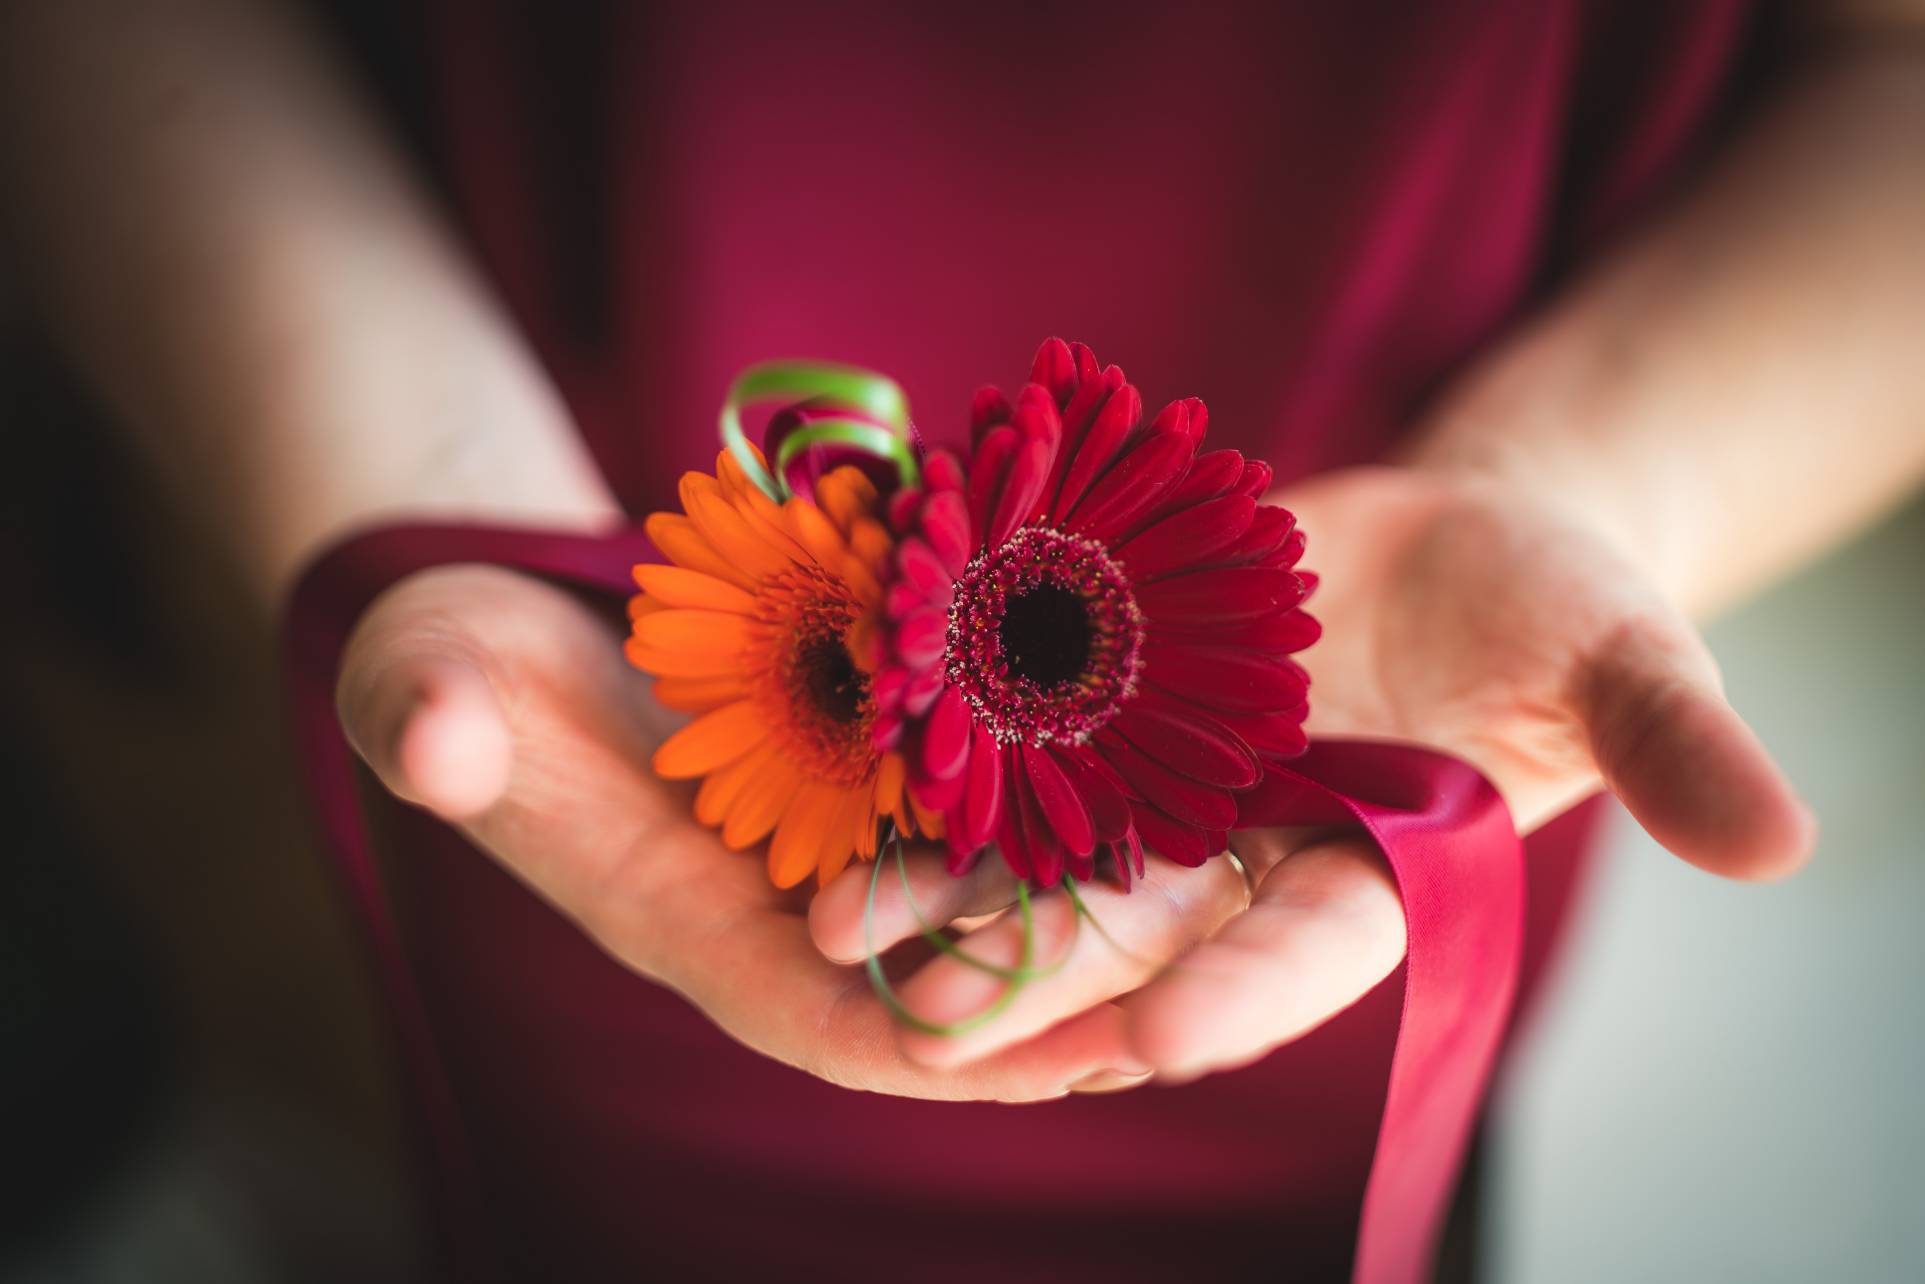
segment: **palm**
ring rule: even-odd
[[[802,899],[771,887],[761,861],[730,851],[690,819],[688,790],[661,782],[648,767],[649,755],[675,722],[648,697],[648,682],[624,663],[614,627],[567,593],[508,572],[459,567],[418,576],[382,597],[359,628],[347,658],[342,686],[343,717],[354,740],[395,791],[460,822],[464,832],[628,966],[679,991],[736,1038],[771,1056],[849,1086],[935,1097],[1027,1099],[1057,1095],[1076,1080],[1114,1069],[1123,1055],[1117,1021],[1102,1018],[1066,1025],[1049,1038],[965,1069],[931,1070],[908,1061],[893,1049],[889,1018],[861,976],[827,962],[811,943]]]

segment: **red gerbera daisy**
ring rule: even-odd
[[[889,511],[899,539],[885,605],[884,661],[874,680],[879,744],[905,750],[912,792],[926,808],[943,811],[958,871],[993,838],[1016,874],[1043,886],[1093,875],[1098,850],[1109,850],[1123,879],[1142,872],[1142,846],[1192,866],[1221,851],[1236,817],[1236,795],[1261,779],[1264,761],[1303,751],[1308,674],[1288,656],[1317,640],[1319,625],[1300,608],[1315,578],[1293,570],[1305,545],[1288,510],[1259,502],[1272,471],[1230,449],[1199,454],[1208,414],[1197,398],[1173,402],[1144,427],[1140,395],[1116,366],[1100,368],[1087,346],[1046,341],[1014,406],[994,387],[976,394],[968,470],[940,452],[927,461],[923,487],[899,493]]]

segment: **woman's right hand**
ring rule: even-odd
[[[841,1086],[922,1098],[1021,1101],[1054,1098],[1077,1086],[1111,1086],[1148,1070],[1127,1051],[1120,1011],[1105,1003],[1029,1040],[970,1065],[932,1069],[903,1057],[891,1019],[861,971],[827,961],[810,940],[805,892],[780,892],[769,883],[762,860],[729,849],[691,818],[689,789],[657,779],[648,763],[653,749],[677,724],[650,696],[648,679],[626,665],[614,626],[568,592],[512,572],[479,566],[429,570],[399,583],[378,599],[356,629],[344,660],[337,700],[347,735],[389,790],[449,822],[577,924],[621,963],[686,997],[731,1036],[757,1051]]]

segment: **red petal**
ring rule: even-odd
[[[1191,397],[1169,403],[1158,414],[1152,425],[1154,430],[1180,433],[1195,443],[1200,443],[1205,436],[1208,422],[1208,410],[1199,398]]]
[[[959,831],[971,848],[985,844],[1001,825],[1003,808],[1003,784],[1002,757],[994,738],[979,724],[972,731],[971,754]]]
[[[1053,398],[1058,406],[1066,405],[1077,388],[1076,361],[1067,343],[1060,338],[1053,337],[1044,341],[1035,356],[1029,378],[1029,382],[1042,386]]]
[[[1054,750],[1059,764],[1089,813],[1097,841],[1117,841],[1127,832],[1130,823],[1128,802],[1106,767],[1099,769],[1095,755],[1086,749]]]
[[[1121,387],[1121,372],[1111,366],[1101,377],[1083,381],[1068,405],[1062,410],[1063,444],[1052,468],[1049,486],[1046,492],[1052,512],[1060,514],[1064,479],[1085,447],[1096,419],[1113,400],[1116,389]],[[1116,378],[1116,387],[1111,386],[1111,376]]]
[[[1033,872],[1033,863],[1021,818],[1021,809],[1016,797],[1012,796],[1003,808],[996,834],[996,839],[1006,864],[1018,878],[1028,880]]]
[[[1271,756],[1293,757],[1305,751],[1309,743],[1300,718],[1294,710],[1274,714],[1252,715],[1220,714],[1221,719],[1231,727],[1257,752]]]
[[[1056,447],[1055,441],[1047,438],[1032,438],[1024,442],[1009,470],[1009,475],[988,530],[987,547],[996,547],[1006,541],[1013,532],[1032,517],[1043,495]]]
[[[895,650],[902,660],[909,665],[918,668],[932,664],[943,655],[946,645],[947,612],[934,608],[927,608],[910,614],[899,621],[895,635]]]
[[[1153,623],[1165,620],[1186,624],[1202,620],[1231,620],[1289,610],[1304,599],[1303,583],[1290,571],[1261,567],[1229,567],[1173,576],[1137,588],[1138,604]]]
[[[923,507],[920,519],[922,532],[932,551],[951,577],[960,576],[967,565],[971,550],[969,514],[962,495],[953,491],[945,491],[931,496]]]
[[[1073,854],[1088,855],[1095,844],[1095,834],[1091,818],[1072,783],[1048,749],[1024,745],[1021,754],[1029,784],[1045,818],[1062,844]]]
[[[969,470],[968,505],[972,531],[979,540],[988,533],[991,515],[1002,490],[1007,467],[1021,444],[1021,436],[1013,427],[1003,425],[992,429],[985,435],[972,458]]]
[[[985,386],[978,389],[974,395],[970,417],[972,450],[979,448],[982,439],[991,428],[1008,422],[1011,410],[1010,404],[1001,390],[993,386]]]
[[[1263,565],[1287,568],[1292,567],[1301,559],[1306,547],[1306,538],[1302,529],[1292,529],[1277,549],[1263,559]]]
[[[1130,742],[1157,761],[1193,779],[1227,789],[1243,789],[1255,784],[1262,774],[1256,756],[1238,735],[1200,709],[1145,691],[1125,709],[1111,723]]]
[[[1261,460],[1245,460],[1242,474],[1234,488],[1239,493],[1248,495],[1254,499],[1260,499],[1268,490],[1273,479],[1273,470],[1269,464]]]
[[[946,688],[932,710],[924,729],[921,748],[922,767],[928,779],[946,780],[959,777],[967,763],[971,746],[973,722],[968,704],[960,688],[951,686]]]
[[[1221,559],[1226,564],[1261,564],[1282,545],[1294,527],[1295,519],[1289,510],[1271,505],[1264,505],[1257,508],[1250,528]]]
[[[1194,452],[1189,438],[1176,434],[1151,434],[1126,451],[1107,472],[1102,475],[1070,512],[1069,530],[1102,540],[1127,528],[1138,515],[1145,512],[1179,482]]]
[[[1187,570],[1210,562],[1242,536],[1257,509],[1254,501],[1243,495],[1229,495],[1172,513],[1122,544],[1116,551],[1133,581],[1144,582],[1165,574]]]
[[[1069,876],[1079,882],[1090,882],[1095,876],[1095,857],[1093,852],[1078,853],[1071,850],[1068,854],[1067,864]]]
[[[1214,853],[1209,850],[1207,837],[1199,828],[1180,822],[1148,804],[1138,803],[1132,809],[1135,831],[1150,850],[1178,864],[1189,866],[1200,866]]]
[[[1226,625],[1218,622],[1198,622],[1194,627],[1165,623],[1159,624],[1159,637],[1178,638],[1216,647],[1230,647],[1258,651],[1274,655],[1300,651],[1315,643],[1321,635],[1321,626],[1317,620],[1301,609],[1283,613],[1256,617]]]
[[[913,673],[902,697],[902,709],[911,716],[920,717],[927,712],[944,689],[945,681],[943,666],[933,665]]]
[[[945,813],[957,806],[961,799],[964,785],[963,777],[959,775],[951,778],[914,778],[908,783],[916,799],[926,810]]]
[[[891,530],[899,532],[912,529],[926,493],[919,487],[910,487],[899,490],[889,500],[886,513]]]
[[[1011,800],[1017,804],[1023,838],[1027,845],[1033,881],[1042,888],[1055,887],[1061,880],[1065,862],[1065,850],[1051,830],[1028,781],[1015,782]]]
[[[1152,517],[1159,518],[1169,512],[1231,493],[1242,473],[1243,458],[1239,452],[1232,450],[1220,450],[1197,456],[1183,480],[1162,502]]]
[[[1075,362],[1079,382],[1098,379],[1100,364],[1090,347],[1080,342],[1070,344],[1070,349]],[[1118,386],[1123,381],[1120,377],[1121,373],[1115,366],[1104,368],[1104,374],[1115,369],[1119,377],[1117,381]]]
[[[1284,661],[1245,652],[1197,647],[1161,645],[1145,648],[1143,673],[1144,681],[1182,699],[1210,709],[1229,712],[1262,713],[1291,708],[1303,699],[1309,684],[1299,668]]]
[[[1226,827],[1235,821],[1235,804],[1229,793],[1202,783],[1172,770],[1120,735],[1113,723],[1095,738],[1098,750],[1146,799],[1179,819],[1210,828]]]
[[[897,565],[904,581],[926,599],[936,599],[951,587],[952,576],[928,544],[922,540],[912,537],[903,540],[898,546],[896,555]]]
[[[933,494],[945,491],[962,491],[964,484],[964,470],[961,462],[955,454],[948,450],[938,450],[930,453],[923,463],[923,478],[926,490]],[[1000,391],[995,394],[1000,398]]]
[[[1058,523],[1077,506],[1094,480],[1104,474],[1141,419],[1141,396],[1134,386],[1127,385],[1108,397],[1087,433],[1073,451],[1065,450],[1059,486],[1050,509],[1052,522]]]

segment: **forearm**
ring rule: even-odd
[[[1867,37],[1836,42],[1791,80],[1693,192],[1598,268],[1451,392],[1408,458],[1422,467],[1495,478],[1565,507],[1610,538],[1678,601],[1696,613],[1716,611],[1828,546],[1902,498],[1925,474],[1925,39]]]
[[[406,513],[463,514],[589,526],[613,520],[617,509],[583,453],[555,393],[327,53],[292,8],[262,0],[189,0],[135,5],[69,0],[11,8],[0,25],[0,148],[9,176],[4,214],[20,265],[52,329],[182,503],[217,528],[265,605],[313,548],[353,526]]]

